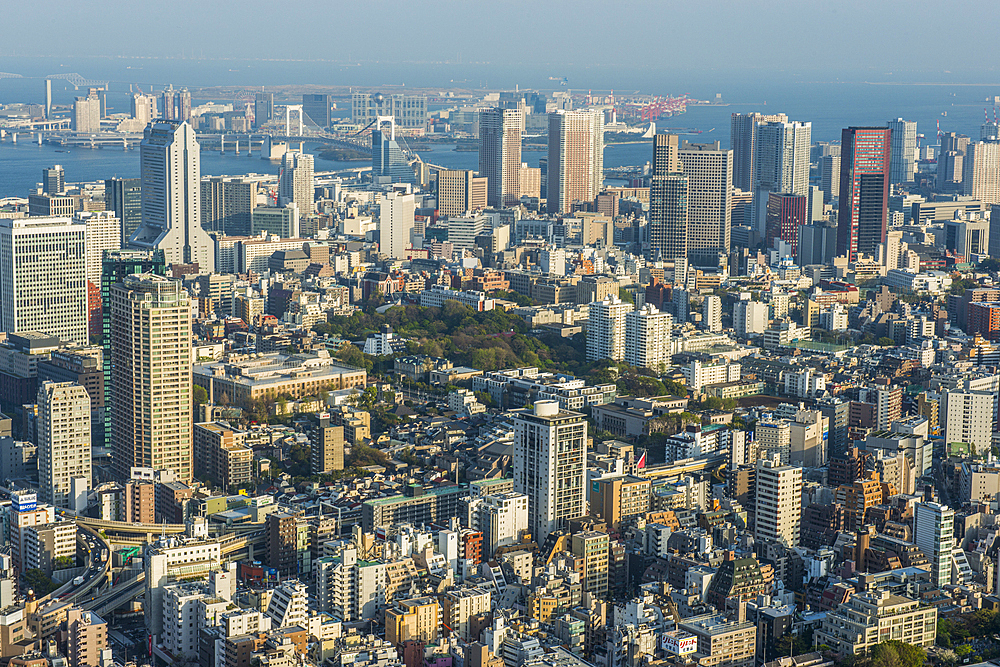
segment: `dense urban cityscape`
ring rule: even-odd
[[[580,90],[558,76],[548,89],[275,86],[143,88],[64,72],[32,81],[33,97],[0,105],[0,162],[62,154],[43,169],[0,174],[0,184],[33,181],[28,191],[0,191],[0,664],[21,667],[889,667],[1000,665],[1000,218],[990,214],[1000,203],[1000,96],[969,100],[987,108],[977,134],[920,126],[902,108],[878,125],[845,125],[838,140],[816,139],[812,122],[770,107],[730,111],[726,96]],[[726,113],[730,127],[703,130],[684,119],[702,107]],[[81,154],[102,178],[80,178]],[[207,174],[202,158],[228,172]]]

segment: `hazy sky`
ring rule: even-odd
[[[815,2],[712,0],[657,1],[533,0],[332,1],[310,0],[187,0],[123,2],[119,0],[48,0],[44,2],[7,2],[4,9],[4,43],[0,45],[0,71],[7,71],[3,56],[190,56],[246,58],[315,58],[372,62],[487,61],[494,65],[534,63],[583,67],[596,65],[659,69],[745,69],[750,68],[863,72],[995,72],[995,34],[982,28],[997,26],[1000,4],[981,1],[939,2],[886,0],[834,0]]]

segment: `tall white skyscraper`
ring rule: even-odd
[[[158,116],[157,109],[157,99],[155,95],[148,95],[141,93],[134,93],[132,100],[132,117],[144,124],[147,125]]]
[[[753,213],[755,226],[762,238],[764,235],[764,226],[769,193],[792,194],[808,197],[810,162],[811,122],[764,122],[757,127],[757,135]]]
[[[192,371],[191,350],[192,338],[191,301],[180,281],[146,273],[126,276],[124,280],[111,287],[111,333],[112,419],[115,473],[119,479],[128,480],[132,466],[173,470],[181,481],[189,482],[193,475]],[[149,345],[150,340],[155,340],[155,348]]]
[[[603,185],[603,114],[598,111],[560,111],[549,114],[548,160],[547,165],[547,209],[549,213],[571,212],[573,201],[593,202]]]
[[[103,255],[105,250],[117,250],[121,248],[121,223],[113,211],[97,211],[95,212],[77,212],[74,216],[74,222],[80,222],[86,225],[85,243],[86,247],[86,279],[97,288],[101,287],[102,264]]]
[[[492,207],[515,206],[520,202],[521,139],[525,124],[525,111],[514,102],[479,112],[479,175],[487,177],[487,204]]]
[[[703,325],[707,331],[718,333],[722,331],[722,323],[721,319],[722,309],[721,300],[719,296],[710,295],[705,297],[702,310],[703,320]]]
[[[587,423],[584,414],[562,410],[556,400],[536,401],[533,408],[513,412],[515,430],[513,452],[514,491],[528,496],[528,527],[536,543],[543,543],[550,533],[567,525],[568,520],[586,515],[586,497]]]
[[[411,242],[411,236],[414,226],[415,197],[411,194],[403,194],[396,192],[381,196],[379,210],[379,239],[380,251],[387,256],[397,259],[405,258],[407,249]]]
[[[800,538],[802,503],[802,468],[785,465],[773,458],[758,460],[756,466],[756,498],[754,534],[757,539],[781,542],[790,547],[798,546]]]
[[[77,479],[85,480],[85,491],[92,487],[91,418],[91,400],[85,388],[73,382],[46,382],[41,383],[37,396],[38,410],[38,461],[40,499],[57,507],[77,509],[76,498],[71,494],[72,480]]]
[[[283,155],[279,183],[279,200],[282,206],[292,203],[296,204],[302,218],[310,215],[315,211],[314,199],[314,157],[310,154],[299,151],[288,151]]]
[[[931,562],[931,582],[936,588],[951,583],[951,558],[954,541],[954,511],[943,505],[931,502],[924,502],[915,504],[914,515],[914,535],[913,542]]]
[[[915,121],[907,121],[900,117],[887,123],[891,131],[890,144],[891,148],[890,165],[890,184],[914,182],[916,170],[917,133]]]
[[[964,194],[969,195],[981,201],[985,204],[1000,204],[1000,142],[975,142],[968,145],[964,156],[962,184]]]
[[[88,344],[88,301],[86,267],[86,225],[64,217],[31,217],[20,219],[0,219],[0,329],[9,332],[36,331],[81,345]]]
[[[623,302],[617,295],[611,294],[602,301],[590,303],[587,334],[587,360],[611,359],[619,361],[624,358],[625,332],[625,320],[626,314],[633,309],[633,305],[627,302]]]
[[[73,130],[80,133],[96,133],[100,132],[101,109],[101,102],[96,92],[92,88],[92,92],[86,97],[77,97],[74,102],[73,113]]]
[[[201,225],[200,182],[200,147],[196,139],[194,130],[187,122],[169,121],[156,121],[147,126],[140,148],[142,201],[142,223],[128,242],[132,248],[144,250],[163,250],[167,263],[197,263],[203,272],[214,272],[214,242]]]
[[[728,254],[730,247],[731,212],[732,206],[732,149],[721,149],[719,142],[711,144],[692,144],[684,141],[678,153],[683,172],[688,181],[687,208],[687,256],[703,264],[717,266],[719,253]],[[806,166],[808,178],[808,162]]]
[[[673,320],[673,316],[665,312],[661,312],[651,304],[646,304],[639,309],[625,314],[625,334],[624,357],[625,362],[632,366],[659,371],[666,366],[671,356],[670,341]]]
[[[733,113],[731,120],[731,133],[730,146],[733,151],[733,186],[744,191],[752,191],[755,183],[755,169],[758,125],[765,122],[787,122],[788,118],[785,114],[768,115],[756,113],[741,114]]]

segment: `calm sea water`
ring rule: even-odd
[[[78,72],[86,77],[109,80],[109,105],[114,112],[127,110],[130,85],[159,90],[168,83],[176,87],[233,86],[249,90],[295,84],[377,87],[393,92],[415,87],[521,89],[634,92],[712,99],[720,92],[724,106],[689,106],[687,113],[659,123],[659,129],[693,133],[685,136],[688,140],[729,142],[730,115],[735,112],[785,112],[793,119],[813,122],[812,140],[838,140],[842,129],[851,125],[881,125],[898,116],[917,121],[924,144],[936,144],[937,123],[943,131],[956,131],[977,139],[985,108],[993,115],[992,96],[1000,94],[1000,83],[970,75],[869,73],[838,77],[829,73],[795,73],[762,70],[756,73],[676,72],[655,68],[557,67],[541,64],[509,66],[436,64],[354,64],[223,60],[77,59],[5,58],[4,70],[24,75],[24,79],[0,79],[0,103],[42,102],[44,77],[57,73]],[[62,163],[70,181],[96,180],[112,176],[138,176],[137,151],[81,150],[57,154],[54,147],[0,143],[0,196],[22,195],[41,178],[41,168]],[[201,156],[204,174],[277,173],[277,165],[255,158],[206,152]],[[605,153],[605,166],[636,165],[651,159],[649,144],[609,145]],[[477,154],[437,148],[420,154],[425,161],[455,168],[477,168]],[[56,104],[69,104],[79,92],[62,80],[54,81],[54,96]],[[333,170],[360,164],[318,161],[316,169]],[[525,152],[524,160],[534,166],[543,153]],[[569,78],[565,88],[551,79]]]

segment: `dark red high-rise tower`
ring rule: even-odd
[[[838,240],[837,251],[839,256],[847,256],[850,262],[856,261],[859,254],[877,257],[878,245],[885,242],[887,229],[887,212],[890,180],[891,130],[885,127],[852,127],[843,130],[842,134],[840,196],[838,214]]]

